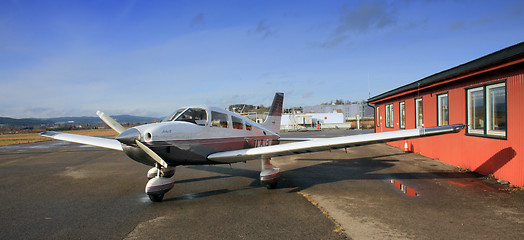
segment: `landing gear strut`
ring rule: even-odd
[[[157,164],[155,167],[149,170],[147,176],[149,180],[145,188],[145,192],[149,197],[151,201],[156,202],[160,202],[163,200],[164,194],[173,188],[174,184],[174,179],[172,178],[175,172],[175,167],[171,167],[165,168]]]
[[[272,189],[276,188],[278,182],[280,177],[280,173],[279,168],[274,168],[271,164],[271,158],[262,158],[261,162],[262,170],[260,174],[260,179],[261,183],[267,187],[268,189]]]

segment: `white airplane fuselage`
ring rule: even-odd
[[[219,164],[221,163],[208,160],[207,156],[212,153],[274,145],[279,143],[279,135],[273,132],[261,125],[241,115],[218,108],[212,107],[189,107],[188,109],[195,109],[204,110],[206,114],[206,119],[197,123],[177,119],[137,126],[126,130],[120,140],[128,133],[132,136],[129,144],[122,144],[124,152],[132,159],[147,165],[155,166],[155,161],[146,154],[138,147],[131,143],[136,139],[144,143],[171,166],[184,165]],[[221,123],[213,123],[214,115],[219,115],[223,118],[226,117],[227,121]]]

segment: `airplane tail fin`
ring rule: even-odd
[[[271,131],[278,134],[280,132],[281,120],[282,111],[283,107],[283,103],[284,93],[282,93],[276,92],[274,98],[267,118],[263,124],[262,125]]]

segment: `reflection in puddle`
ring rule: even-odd
[[[404,185],[403,185],[401,181],[391,179],[390,182],[392,184],[402,192],[406,195],[409,196],[419,196],[419,193],[414,190],[413,188],[408,187]]]

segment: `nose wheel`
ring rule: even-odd
[[[163,200],[164,194],[148,194],[149,198],[152,202],[161,202]]]
[[[153,159],[156,163],[154,169],[156,170],[151,169],[147,172],[147,177],[150,178],[145,188],[146,193],[153,202],[159,202],[163,200],[164,194],[174,187],[174,180],[172,177],[174,174],[175,167],[169,167],[167,163],[157,154],[151,149],[136,138],[135,142],[137,146]],[[156,172],[156,177],[154,174],[155,170]]]
[[[147,176],[149,180],[145,188],[145,193],[147,194],[151,201],[156,202],[160,202],[163,200],[164,194],[173,188],[174,184],[174,180],[173,176],[176,168],[172,167],[164,168],[158,165],[157,166],[149,170]],[[153,170],[156,170],[156,176],[152,176]]]

